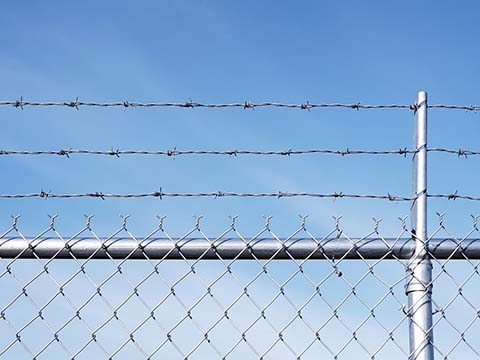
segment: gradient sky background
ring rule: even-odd
[[[314,102],[411,103],[418,89],[428,90],[431,103],[469,104],[478,102],[476,75],[479,70],[475,45],[478,34],[473,3],[459,7],[453,2],[416,2],[393,5],[379,2],[374,5],[337,2],[290,4],[272,2],[232,4],[205,2],[144,3],[140,5],[86,2],[72,10],[70,4],[58,2],[54,5],[31,3],[21,10],[8,8],[0,15],[4,32],[0,71],[2,82],[0,97],[6,99],[57,100],[96,100],[232,102],[272,100],[284,102]],[[252,148],[256,149],[329,148],[398,149],[412,144],[412,114],[407,110],[361,111],[317,109],[313,111],[258,109],[251,111],[228,109],[215,111],[199,109],[87,109],[19,109],[1,107],[4,120],[3,147],[7,149],[41,149],[79,148],[102,149],[215,149]],[[313,155],[286,158],[150,157],[98,158],[77,155],[73,158],[13,157],[0,159],[7,172],[2,185],[4,193],[48,191],[57,192],[150,192],[162,187],[164,191],[293,191],[410,194],[410,161],[399,156],[379,157],[360,156],[340,158],[336,156]],[[195,215],[205,215],[205,226],[235,213],[246,225],[266,214],[295,221],[298,213],[311,215],[312,224],[330,228],[332,215],[342,215],[354,230],[362,231],[372,215],[388,221],[408,212],[408,205],[378,201],[298,199],[266,200],[225,199],[101,201],[95,200],[38,200],[1,201],[5,215],[22,213],[29,225],[44,223],[46,214],[59,213],[59,224],[83,221],[79,215],[95,213],[102,223],[112,223],[119,214],[132,214],[132,221],[150,223],[155,214],[165,214],[179,227]],[[459,111],[430,110],[430,146],[477,149],[478,114]],[[432,192],[476,193],[476,159],[458,159],[454,156],[431,154],[429,185]],[[454,210],[448,213],[464,221],[477,205],[464,202],[430,201],[430,210]]]
[[[189,101],[212,103],[252,101],[311,102],[412,103],[418,89],[428,91],[430,103],[475,104],[480,103],[478,1],[405,1],[396,4],[380,1],[365,3],[350,1],[295,2],[253,1],[231,2],[209,1],[145,2],[107,1],[86,1],[76,4],[58,1],[4,4],[0,17],[2,44],[0,52],[0,99],[80,101]],[[316,109],[309,111],[281,109],[165,109],[31,108],[0,107],[0,115],[3,120],[1,150],[112,149],[245,149],[278,150],[311,148],[391,150],[412,146],[412,113],[408,110],[376,110]],[[346,156],[314,155],[283,157],[185,157],[125,156],[120,158],[74,155],[70,157],[0,157],[3,173],[1,193],[28,193],[42,190],[57,193],[91,192],[118,193],[159,191],[174,192],[218,191],[258,192],[297,191],[411,195],[411,159],[398,156]],[[95,214],[94,227],[99,235],[107,236],[120,226],[120,215],[130,214],[129,229],[140,237],[156,227],[156,215],[167,215],[166,225],[172,236],[180,236],[194,225],[193,216],[203,215],[202,228],[212,237],[229,227],[228,215],[238,215],[238,229],[247,237],[262,229],[265,215],[273,215],[272,227],[279,236],[287,236],[300,226],[299,214],[310,214],[307,225],[317,237],[326,234],[335,226],[331,216],[341,216],[346,234],[359,237],[373,230],[372,216],[383,219],[380,229],[384,236],[395,236],[401,229],[398,218],[409,214],[409,204],[378,200],[266,199],[220,199],[63,200],[59,199],[0,200],[1,226],[8,229],[11,215],[23,214],[19,224],[25,235],[35,235],[49,225],[48,214],[58,214],[57,229],[67,236],[84,226],[83,214]],[[480,113],[432,109],[429,113],[429,146],[479,150]],[[429,154],[429,192],[436,193],[455,192],[478,196],[479,158],[459,158],[454,155]],[[470,214],[480,213],[478,205],[470,201],[429,200],[429,228],[435,229],[436,212],[447,212],[446,224],[451,232],[460,236],[472,228]]]

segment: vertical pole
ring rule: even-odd
[[[417,95],[415,101],[414,126],[414,148],[416,152],[413,157],[413,194],[415,198],[411,210],[412,237],[415,242],[415,252],[409,262],[407,269],[407,278],[406,293],[408,297],[409,330],[410,344],[410,360],[434,360],[434,355],[433,351],[432,310],[431,296],[432,292],[432,265],[428,255],[427,220],[427,93],[421,90]]]

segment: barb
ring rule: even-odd
[[[247,101],[242,102],[224,103],[201,103],[189,101],[185,102],[142,102],[128,101],[106,102],[91,102],[79,101],[77,97],[74,101],[26,101],[20,98],[20,100],[8,101],[0,101],[0,106],[12,106],[22,109],[27,106],[36,107],[66,107],[78,109],[80,107],[120,107],[124,108],[143,107],[164,107],[193,108],[230,108],[253,109],[261,107],[267,107],[286,108],[306,110],[317,108],[347,108],[356,110],[363,109],[402,109],[415,110],[415,106],[410,104],[374,104],[348,103],[311,103],[307,101],[303,103],[285,103],[268,101],[255,103]]]
[[[373,199],[382,199],[392,201],[412,201],[416,199],[415,197],[408,197],[389,194],[384,195],[380,194],[350,194],[341,192],[337,193],[321,193],[299,192],[249,192],[245,193],[239,192],[226,192],[222,191],[210,192],[166,192],[160,191],[145,193],[105,193],[101,192],[87,193],[71,193],[61,194],[42,191],[37,193],[13,194],[0,194],[0,198],[5,199],[34,198],[99,198],[103,199],[110,198],[142,198],[155,197],[161,199],[165,197],[211,197],[215,198],[224,197],[253,197],[258,198],[269,197],[276,198],[301,197],[324,198],[333,198],[331,199],[344,198]]]
[[[396,154],[404,156],[418,152],[406,148],[395,150],[357,150],[347,149],[343,150],[327,149],[271,150],[261,151],[263,150],[179,150],[175,148],[171,150],[124,150],[114,149],[106,151],[98,150],[72,149],[48,150],[0,150],[0,155],[55,155],[69,157],[73,154],[92,155],[103,155],[117,157],[124,155],[155,155],[172,157],[180,155],[217,155],[234,156],[241,155],[284,156],[308,154],[328,154],[345,156],[346,155],[357,155],[361,154],[372,155],[383,155]]]

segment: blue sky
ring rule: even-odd
[[[428,90],[431,102],[471,104],[477,101],[476,29],[474,3],[460,7],[453,2],[431,2],[392,4],[379,2],[374,5],[334,2],[292,4],[271,2],[232,4],[208,2],[143,3],[142,7],[120,2],[100,4],[86,1],[73,12],[69,4],[59,2],[52,6],[33,2],[21,10],[3,11],[1,23],[5,33],[0,72],[3,85],[0,94],[3,99],[74,100],[109,100],[226,102],[273,100],[287,102],[316,102],[411,103],[417,90]],[[275,149],[302,148],[346,148],[395,149],[411,145],[412,114],[404,110],[377,111],[319,110],[311,111],[258,109],[253,111],[229,109],[214,111],[198,109],[81,109],[0,109],[5,120],[4,147],[11,149],[53,149],[75,147],[103,149],[238,148]],[[4,193],[49,190],[56,192],[94,191],[117,192],[154,191],[161,187],[166,191],[255,191],[299,190],[322,192],[338,191],[410,194],[410,161],[397,156],[383,158],[310,156],[292,158],[163,158],[153,157],[105,158],[0,158],[10,176],[4,180]],[[6,214],[26,213],[25,209],[36,210],[32,224],[48,213],[77,217],[85,212],[108,216],[133,213],[132,221],[149,220],[153,214],[173,214],[184,222],[193,215],[218,216],[234,213],[251,221],[263,215],[296,218],[296,213],[309,214],[324,227],[333,213],[349,219],[359,216],[358,209],[371,208],[367,216],[392,217],[408,212],[408,206],[372,201],[297,200],[239,200],[235,199],[100,201],[37,200],[1,201]],[[476,148],[477,114],[431,110],[429,143],[433,146]],[[438,192],[475,192],[475,161],[434,154],[430,158],[430,187]],[[475,211],[472,204],[454,203],[455,213],[460,208]],[[453,204],[430,201],[435,206],[449,209]],[[468,171],[469,177],[458,177]]]
[[[72,11],[70,4],[58,2],[53,6],[33,2],[20,11],[9,7],[0,15],[4,32],[0,72],[2,80],[1,97],[5,99],[72,100],[109,100],[226,102],[274,100],[288,102],[316,102],[411,103],[417,90],[428,90],[431,102],[474,104],[478,97],[476,49],[475,2],[460,7],[453,2],[431,2],[392,4],[380,2],[368,6],[358,3],[331,2],[294,4],[272,2],[232,4],[204,2],[143,3],[142,7],[120,2],[100,4],[86,1]],[[19,109],[1,108],[4,124],[3,146],[10,149],[59,148],[75,147],[104,149],[235,148],[277,149],[317,147],[340,148],[394,149],[411,145],[412,113],[402,110],[380,111],[319,110],[311,111],[257,109],[253,111],[185,109],[86,109]],[[120,159],[83,157],[65,158],[0,158],[9,175],[3,182],[4,193],[50,190],[54,192],[96,191],[111,192],[153,191],[161,187],[166,191],[265,190],[370,192],[406,194],[410,193],[410,161],[397,156],[381,158],[357,157],[310,156],[292,158],[187,158],[127,157]],[[238,214],[249,223],[265,214],[291,218],[308,213],[323,229],[333,214],[359,219],[358,210],[368,206],[370,216],[396,219],[398,213],[408,213],[408,206],[371,201],[288,200],[239,200],[235,199],[100,201],[37,200],[1,201],[5,215],[34,211],[36,216],[28,218],[28,224],[35,224],[47,213],[58,213],[69,223],[85,212],[115,218],[118,214],[133,213],[132,221],[151,221],[153,214],[167,214],[183,223],[194,214],[217,219],[226,214]],[[432,110],[430,114],[430,145],[475,148],[478,114]],[[475,193],[476,159],[465,160],[443,155],[430,156],[430,187],[439,192],[455,191]],[[476,212],[473,204],[430,201],[432,205],[456,211]]]
[[[21,4],[5,3],[0,16],[2,43],[0,54],[0,100],[31,100],[154,101],[239,102],[247,101],[313,102],[412,103],[418,89],[428,91],[430,103],[479,104],[478,3],[449,1],[357,2],[353,1],[293,2],[146,1],[139,3],[120,1],[68,3],[70,2],[30,2]],[[316,109],[309,111],[278,109],[112,109],[26,108],[0,107],[3,128],[0,149],[25,150],[74,148],[95,149],[246,149],[277,150],[309,148],[354,149],[397,149],[412,146],[412,113],[407,110],[378,110]],[[311,155],[294,157],[180,157],[172,158],[125,156],[119,159],[74,155],[69,159],[61,157],[0,157],[0,165],[4,170],[1,193],[56,192],[151,192],[161,188],[166,192],[215,191],[292,191],[396,194],[409,196],[411,191],[411,160],[397,155],[384,157]],[[110,235],[120,224],[119,215],[130,214],[130,230],[139,236],[149,233],[157,224],[156,215],[167,215],[166,223],[172,236],[180,236],[193,226],[193,216],[203,215],[202,227],[211,237],[219,234],[229,226],[228,215],[239,215],[238,226],[247,237],[263,227],[263,215],[273,215],[272,226],[280,236],[287,236],[299,227],[298,214],[309,214],[308,227],[319,237],[334,228],[332,217],[342,215],[345,231],[352,236],[363,236],[373,229],[372,217],[384,219],[380,229],[385,236],[397,235],[401,230],[398,218],[409,214],[409,205],[378,200],[264,199],[221,199],[66,200],[44,199],[0,200],[3,228],[8,228],[11,214],[23,214],[19,225],[26,235],[34,235],[49,225],[48,214],[58,214],[57,226],[61,233],[70,234],[84,226],[83,214],[95,214],[94,226],[99,235]],[[479,113],[431,109],[429,113],[429,146],[478,150]],[[479,159],[429,154],[429,191],[478,195]],[[431,231],[435,226],[435,212],[446,211],[449,230],[460,236],[471,228],[470,214],[479,213],[478,204],[461,201],[429,200]]]

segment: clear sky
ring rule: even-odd
[[[77,6],[62,2],[48,4],[32,2],[19,9],[8,4],[0,16],[3,33],[0,98],[9,99],[52,100],[109,100],[226,102],[271,100],[289,102],[316,102],[411,103],[418,89],[428,90],[430,101],[467,104],[478,102],[478,82],[476,3],[436,2],[371,3],[311,2],[300,4],[272,2],[231,4],[204,1],[186,2],[102,3],[86,1]],[[406,110],[375,111],[325,110],[276,110],[128,109],[27,109],[1,108],[4,120],[3,149],[57,149],[62,148],[119,149],[207,149],[253,148],[257,149],[334,148],[397,149],[412,144],[412,114]],[[57,192],[95,191],[110,192],[186,191],[289,191],[381,193],[410,194],[410,160],[395,156],[380,158],[312,155],[286,158],[165,158],[151,157],[99,158],[76,156],[72,158],[0,158],[7,173],[2,185],[4,193],[48,191]],[[310,214],[312,222],[329,227],[331,215],[344,215],[344,220],[364,223],[372,216],[396,219],[398,213],[408,213],[408,206],[377,201],[283,200],[245,200],[241,199],[100,201],[94,200],[38,200],[1,201],[5,215],[23,213],[27,224],[40,224],[48,213],[57,213],[68,223],[79,219],[82,213],[95,213],[111,224],[119,214],[132,214],[132,221],[151,223],[154,214],[165,214],[182,224],[199,214],[216,222],[227,214],[237,214],[248,223],[265,215],[288,217],[291,223],[298,213]],[[431,110],[429,142],[433,146],[476,148],[478,124],[476,113]],[[436,192],[456,191],[476,193],[476,159],[457,159],[451,156],[431,155],[429,187]],[[435,209],[449,209],[475,211],[468,203],[431,202]],[[371,212],[358,214],[367,205]]]
[[[428,91],[430,103],[475,104],[480,103],[478,1],[369,1],[241,2],[199,1],[139,2],[86,0],[78,3],[56,1],[5,3],[0,14],[1,43],[0,50],[0,100],[23,100],[94,101],[252,102],[271,101],[299,103],[310,102],[412,103],[418,89]],[[412,146],[412,114],[410,110],[286,109],[169,109],[27,108],[0,107],[2,150],[54,150],[73,148],[101,150],[234,149],[282,150],[311,148],[393,150]],[[226,191],[249,192],[300,191],[411,195],[411,159],[396,155],[382,157],[317,155],[283,157],[125,156],[120,158],[74,155],[70,157],[0,157],[3,174],[0,193],[24,193],[46,191],[57,193],[93,192],[116,193],[163,191],[168,192]],[[83,214],[95,214],[94,229],[106,237],[121,225],[119,215],[131,214],[129,230],[140,237],[156,228],[156,215],[167,215],[166,225],[172,236],[180,236],[194,225],[193,216],[203,215],[202,228],[213,238],[229,227],[228,215],[238,215],[238,229],[248,237],[263,227],[263,216],[272,215],[272,226],[279,236],[287,236],[300,226],[299,214],[310,214],[307,225],[316,236],[326,235],[334,226],[332,216],[343,216],[344,229],[350,236],[366,236],[373,228],[372,217],[382,218],[381,232],[392,237],[402,230],[398,218],[409,214],[409,204],[375,200],[269,199],[218,199],[63,200],[59,199],[0,200],[1,228],[9,228],[10,215],[23,214],[18,226],[31,237],[49,226],[48,214],[58,214],[57,226],[60,232],[68,235],[84,226]],[[458,193],[480,196],[478,186],[480,157],[459,158],[454,155],[429,154],[429,190],[433,193]],[[429,146],[479,150],[480,114],[473,112],[430,109],[429,116]],[[460,236],[472,228],[470,214],[480,213],[478,204],[463,201],[429,200],[429,230],[435,229],[435,213],[446,211],[449,230]]]

